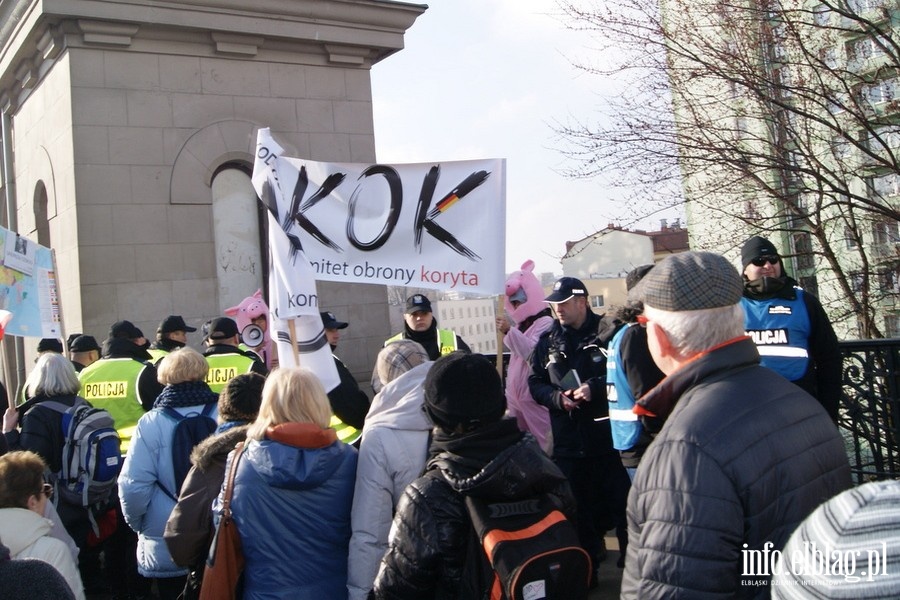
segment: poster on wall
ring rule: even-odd
[[[3,263],[0,267],[0,311],[8,311],[13,315],[5,328],[5,335],[57,338],[62,338],[61,310],[58,285],[52,251],[5,228],[0,228],[0,247],[4,248]]]

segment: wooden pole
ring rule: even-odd
[[[297,336],[296,331],[295,318],[288,319],[290,342],[295,366],[300,367],[300,362],[299,351],[297,343]]]
[[[498,327],[496,331],[497,340],[496,345],[497,349],[496,354],[496,367],[502,382],[504,378],[503,365],[503,342],[504,334]],[[496,314],[498,317],[504,315],[505,309],[504,301],[505,296],[501,294],[497,298],[497,305]]]

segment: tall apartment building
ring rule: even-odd
[[[840,337],[900,336],[900,60],[898,55],[900,4],[895,0],[852,0],[838,3],[816,0],[722,2],[662,0],[661,7],[668,51],[667,61],[692,249],[711,249],[729,255],[738,266],[740,246],[749,235],[766,235],[783,251],[787,272],[822,299]]]

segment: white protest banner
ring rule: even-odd
[[[278,174],[278,187],[274,187],[279,207],[290,207],[277,213],[282,226],[290,223],[293,240],[288,252],[302,251],[318,280],[394,285],[489,294],[503,293],[505,278],[505,161],[500,159],[385,165],[316,162],[286,156],[265,128],[259,132],[256,160]],[[291,296],[282,303],[296,310],[316,303],[313,297]],[[272,247],[273,254],[285,249]]]
[[[291,221],[280,217],[289,213],[290,205],[285,203],[284,195],[280,193],[280,177],[277,163],[267,164],[257,158],[254,165],[252,180],[256,192],[268,209],[268,236],[271,270],[269,279],[270,317],[280,367],[302,366],[315,372],[327,392],[339,385],[340,379],[326,338],[317,303],[316,276],[305,256],[303,250],[292,231],[295,227]],[[277,148],[265,129],[260,131],[259,140],[267,139],[270,149]],[[304,302],[294,302],[295,298],[304,298]]]

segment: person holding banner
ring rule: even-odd
[[[219,317],[209,321],[203,325],[204,340],[207,346],[203,354],[209,364],[209,371],[206,381],[213,392],[220,393],[230,379],[239,374],[253,372],[264,376],[268,375],[268,368],[255,353],[238,348],[240,341],[240,333],[236,323],[233,319],[226,317]]]
[[[336,430],[339,440],[358,448],[366,415],[369,410],[369,398],[359,387],[357,382],[350,371],[336,355],[332,354],[340,380],[340,384],[327,393],[332,409],[333,414],[330,426]],[[320,312],[326,338],[333,353],[336,349],[340,336],[339,330],[347,327],[349,323],[338,321],[332,312]]]
[[[424,294],[415,294],[407,298],[404,314],[405,325],[403,331],[386,340],[385,345],[400,339],[408,339],[419,343],[426,351],[431,361],[457,350],[471,352],[470,348],[461,337],[451,330],[438,328],[436,319],[434,319],[430,300]],[[382,388],[383,384],[378,376],[377,371],[373,371],[372,386],[376,393]]]

